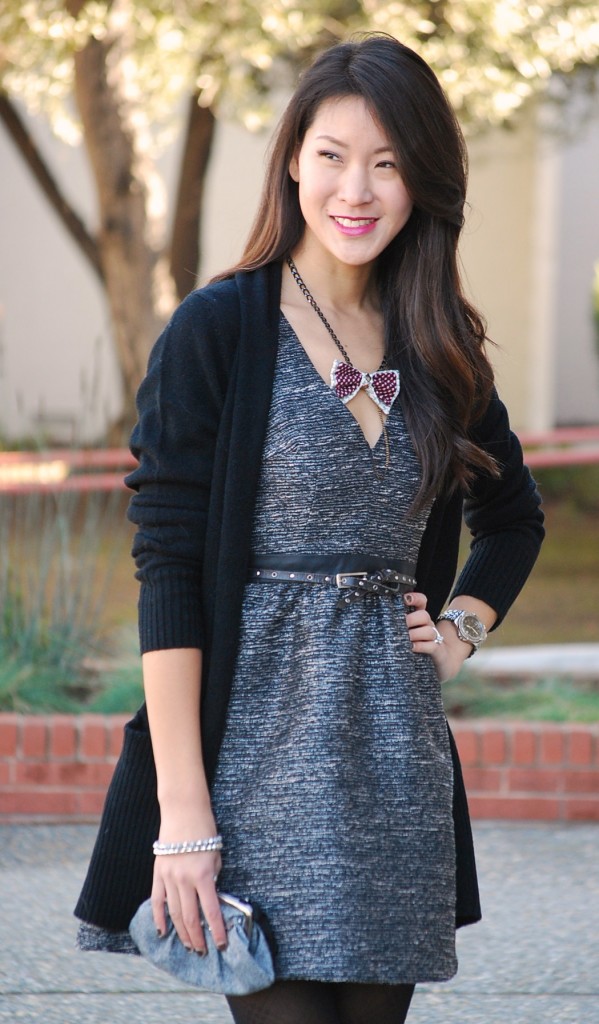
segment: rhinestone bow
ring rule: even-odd
[[[337,397],[345,404],[353,398],[363,388],[369,396],[385,414],[389,413],[392,406],[400,391],[400,380],[399,371],[386,369],[376,371],[372,373],[363,373],[349,363],[336,359],[333,364],[331,371],[331,388],[335,390]]]

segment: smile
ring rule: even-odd
[[[376,227],[379,218],[357,218],[331,215],[331,219],[339,232],[347,237],[359,237],[372,232]]]
[[[366,227],[376,223],[376,218],[354,218],[333,216],[332,219],[338,224],[343,227],[353,228],[356,227]]]

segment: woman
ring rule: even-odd
[[[141,583],[140,624],[146,703],[128,728],[78,912],[99,946],[108,928],[113,946],[151,887],[156,928],[166,929],[165,905],[189,954],[206,950],[201,913],[217,945],[227,944],[215,885],[263,908],[276,938],[276,981],[269,990],[228,1000],[236,1022],[399,1022],[405,1019],[415,983],[449,979],[456,971],[455,927],[479,918],[478,893],[461,774],[443,710],[440,689],[504,616],[533,566],[543,534],[538,495],[494,387],[481,318],[462,295],[456,260],[466,189],[465,148],[456,120],[433,73],[415,53],[389,37],[376,35],[327,50],[304,75],[276,134],[258,215],[240,265],[183,302],[155,347],[139,397],[139,420],[131,443],[140,465],[127,480],[135,492],[129,514],[138,527],[134,548]],[[463,500],[474,543],[445,613],[439,617],[454,580]],[[151,842],[169,845],[203,839],[200,851],[152,859]]]

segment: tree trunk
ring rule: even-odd
[[[170,251],[170,270],[176,286],[178,298],[183,299],[196,285],[201,256],[200,247],[201,223],[205,178],[210,156],[215,127],[215,117],[210,109],[199,106],[197,95],[190,97],[186,135],[181,164]]]
[[[133,418],[135,393],[144,372],[150,347],[176,304],[176,293],[164,259],[164,207],[158,214],[150,212],[150,198],[155,203],[156,174],[149,160],[141,152],[127,97],[123,56],[127,53],[127,28],[112,29],[109,19],[107,34],[101,40],[91,39],[75,56],[75,94],[82,122],[84,136],[96,184],[100,223],[97,241],[111,315],[116,348],[123,379],[125,408],[124,426]],[[116,0],[111,6],[111,13],[127,6]]]

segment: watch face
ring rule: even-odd
[[[484,639],[485,633],[484,627],[476,615],[467,612],[462,618],[460,624],[460,629],[466,639],[474,644],[479,643]]]

